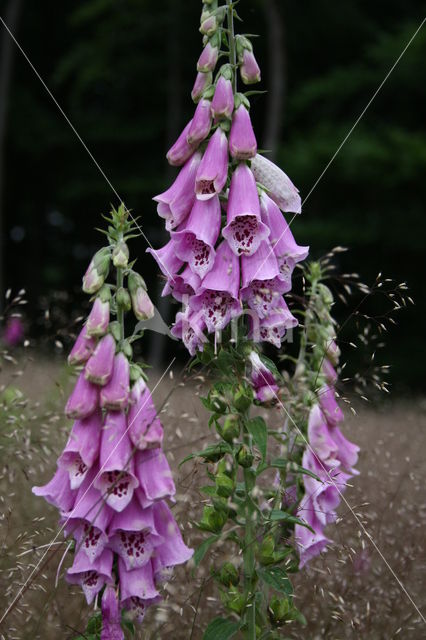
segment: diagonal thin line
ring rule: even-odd
[[[426,16],[411,37],[398,57],[391,67],[378,87],[368,102],[343,140],[312,187],[303,201],[301,205],[305,204],[308,199],[343,147],[353,132],[378,94],[398,64],[421,29],[426,20]]]
[[[351,506],[327,469],[320,458],[319,458],[309,442],[292,417],[281,401],[274,389],[270,385],[260,368],[254,364],[254,367],[262,377],[280,406],[294,426],[297,432],[302,438],[306,445],[322,468],[325,472],[331,482],[338,492],[340,497],[350,511],[365,535],[369,540],[404,593],[424,623],[426,624],[426,619],[401,581],[377,545],[373,538]]]
[[[69,118],[40,74],[2,17],[0,15],[0,20],[3,25],[25,59],[60,112],[75,135],[107,183],[119,202],[123,204],[131,219],[150,248],[154,250],[154,249],[146,235],[134,217],[125,205],[123,200],[120,196],[110,180],[86,144]],[[173,278],[166,266],[159,258],[160,263],[169,277]]]
[[[426,21],[426,17],[425,17],[413,34],[396,60],[393,64],[376,90],[360,114],[351,128],[348,132],[331,158],[302,202],[302,206],[304,205],[338,155],[376,97],[414,40]],[[291,220],[287,225],[283,232],[275,243],[276,244],[282,239],[290,228],[291,225],[298,214],[294,214]],[[273,249],[271,246],[268,254],[258,268],[253,279],[254,279],[269,257],[273,253]]]
[[[33,569],[23,585],[20,589],[15,597],[5,611],[0,619],[0,625],[7,616],[9,612],[13,607],[15,603],[20,597],[29,582],[48,553],[62,531],[63,531],[70,519],[70,515],[60,527],[52,541],[47,546],[47,548]],[[98,471],[95,477],[87,488],[85,492],[74,507],[75,509],[79,505],[95,482],[101,475],[103,469],[134,422],[149,400],[147,398],[136,414],[133,419],[128,425],[126,430],[122,435],[111,452],[108,457]],[[158,380],[151,393],[152,396],[162,381],[170,368],[176,359],[175,356],[165,370],[159,380]]]

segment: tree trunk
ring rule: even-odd
[[[1,22],[0,27],[2,31],[0,58],[0,313],[3,307],[4,281],[4,224],[3,217],[5,146],[7,127],[7,120],[11,81],[13,65],[16,50],[16,46],[3,24]],[[22,0],[10,0],[7,4],[5,14],[1,16],[10,30],[15,36],[21,10]]]
[[[283,19],[280,13],[277,0],[265,0],[263,4],[265,13],[268,31],[268,98],[266,112],[266,127],[264,135],[264,148],[271,152],[267,155],[273,160],[276,156],[284,116],[285,85],[286,71],[285,37]]]

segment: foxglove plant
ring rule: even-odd
[[[83,279],[83,289],[94,297],[92,309],[69,356],[69,363],[77,369],[77,381],[65,407],[66,416],[75,421],[65,448],[57,462],[57,470],[52,480],[44,486],[32,488],[35,494],[43,497],[59,510],[62,527],[67,535],[75,540],[73,565],[67,570],[67,582],[80,585],[89,604],[102,600],[101,640],[119,640],[124,638],[123,626],[128,618],[141,622],[148,607],[161,599],[159,589],[173,566],[183,563],[192,556],[192,551],[184,543],[168,503],[176,492],[167,459],[162,451],[163,430],[141,367],[132,360],[132,342],[143,336],[140,332],[125,338],[125,313],[132,308],[137,320],[152,318],[154,311],[144,281],[129,262],[128,240],[134,236],[135,227],[123,205],[108,217],[108,245],[95,254]],[[115,267],[116,279],[114,285],[107,282],[111,269]]]
[[[268,429],[264,420],[251,414],[254,405],[269,405],[276,401],[283,380],[275,366],[260,353],[256,343],[269,342],[279,348],[287,331],[298,324],[283,296],[291,290],[293,269],[308,255],[308,247],[298,246],[282,213],[301,213],[299,192],[283,172],[258,153],[256,137],[251,122],[249,96],[236,90],[238,69],[244,85],[260,81],[260,73],[250,40],[245,36],[234,36],[234,7],[230,1],[219,7],[217,0],[203,3],[200,29],[205,48],[199,60],[192,97],[197,106],[193,117],[167,155],[169,162],[181,168],[176,180],[168,190],[154,198],[159,216],[165,219],[171,240],[159,250],[149,249],[166,279],[163,295],[172,294],[184,307],[177,315],[172,333],[183,341],[190,353],[217,378],[203,402],[211,414],[209,424],[214,426],[220,441],[187,458],[200,457],[208,466],[214,485],[204,488],[208,499],[197,527],[211,534],[196,553],[195,564],[200,562],[210,546],[221,538],[235,546],[235,558],[242,557],[242,566],[237,560],[212,569],[225,609],[234,616],[234,620],[218,618],[208,625],[206,637],[221,637],[225,629],[228,637],[239,631],[249,640],[264,637],[278,638],[277,629],[282,620],[282,593],[286,594],[287,620],[301,618],[294,604],[286,569],[279,566],[289,556],[296,567],[296,551],[283,540],[270,546],[280,521],[310,529],[309,525],[281,505],[277,496],[273,510],[264,499],[258,476],[279,465],[268,459]],[[224,54],[229,57],[213,78],[216,63]],[[302,473],[302,466],[297,465],[294,474]],[[271,586],[280,597],[269,594]]]
[[[170,294],[185,305],[184,311],[177,314],[173,334],[182,339],[192,355],[207,344],[207,334],[214,334],[215,343],[231,321],[247,314],[251,339],[255,342],[269,342],[279,348],[287,331],[296,326],[297,321],[289,310],[283,296],[292,289],[291,278],[295,265],[306,258],[309,248],[297,245],[279,207],[286,213],[301,213],[301,203],[298,191],[283,171],[257,152],[257,142],[250,118],[249,96],[236,90],[238,69],[243,84],[260,82],[260,70],[254,56],[252,43],[245,35],[234,36],[233,23],[235,11],[231,3],[219,6],[217,0],[203,3],[200,31],[203,35],[204,48],[198,62],[196,81],[191,95],[197,105],[193,117],[167,154],[168,163],[181,168],[175,182],[168,190],[154,198],[159,216],[165,219],[166,230],[170,232],[170,241],[158,250],[149,249],[166,278],[163,295]],[[229,57],[212,76],[222,55]]]

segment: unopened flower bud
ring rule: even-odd
[[[224,585],[228,587],[232,586],[236,586],[239,582],[239,573],[236,567],[230,562],[226,562],[222,567],[218,576],[219,581]]]
[[[208,41],[199,58],[197,65],[197,71],[201,72],[206,73],[215,69],[218,60],[219,48],[214,42],[216,39]]]
[[[250,41],[245,36],[237,35],[236,38],[236,44],[237,54],[240,65],[240,73],[244,84],[252,84],[260,81],[261,77],[261,73],[253,52],[253,47]]]
[[[233,415],[229,415],[225,420],[223,427],[220,428],[220,435],[226,442],[231,443],[237,438],[239,437],[240,431],[240,426],[238,416]]]
[[[283,624],[286,620],[290,611],[290,605],[288,599],[284,598],[278,598],[277,596],[273,596],[270,601],[269,606],[269,612],[271,619],[275,624],[279,626]]]
[[[68,357],[68,361],[69,365],[79,365],[85,363],[89,359],[93,352],[96,346],[96,342],[94,338],[87,335],[87,329],[86,325],[84,325]]]
[[[196,78],[191,94],[192,100],[197,103],[203,95],[204,91],[212,84],[212,72],[204,73],[198,72]]]
[[[189,145],[198,146],[208,135],[210,131],[212,122],[211,109],[211,102],[203,98],[198,104],[190,127],[187,136],[187,141]]]
[[[259,560],[260,564],[265,565],[269,565],[274,563],[274,559],[275,545],[274,537],[271,535],[266,535],[263,539],[260,546],[259,551]]]
[[[237,390],[235,394],[233,399],[233,403],[238,412],[245,412],[251,405],[253,401],[253,392],[250,387],[246,387],[240,386]]]
[[[211,406],[216,413],[225,413],[227,409],[227,404],[224,400],[223,396],[216,391],[211,391],[208,398]]]
[[[139,365],[135,364],[131,364],[130,367],[130,380],[132,384],[143,378],[143,371],[142,369]]]
[[[142,277],[135,272],[130,272],[128,279],[128,283],[133,311],[138,320],[146,320],[154,317],[155,311],[154,306],[147,292],[145,283]]]
[[[232,124],[229,141],[229,147],[231,156],[235,159],[242,160],[252,159],[257,153],[257,143],[249,113],[245,106],[242,103],[235,112],[233,116]]]
[[[99,295],[95,300],[91,311],[87,319],[86,328],[87,335],[91,336],[100,337],[104,335],[108,330],[110,315],[110,304],[108,300],[103,300]]]
[[[253,463],[254,457],[250,449],[246,445],[242,445],[237,455],[237,461],[240,466],[244,468],[250,468]]]
[[[230,497],[233,493],[235,488],[234,481],[228,476],[224,474],[217,474],[215,480],[216,490],[218,495],[222,497],[226,498]]]
[[[224,607],[240,616],[246,605],[246,600],[243,594],[242,595],[234,585],[229,588],[229,592],[220,591],[220,597],[224,606]],[[258,637],[257,631],[255,636]]]
[[[109,327],[108,329],[111,334],[114,338],[117,343],[120,342],[121,338],[121,329],[120,324],[116,321],[109,323]]]
[[[212,506],[208,505],[204,507],[203,512],[202,518],[198,525],[200,529],[212,532],[213,533],[219,533],[223,527],[226,522],[227,518],[226,514],[224,512],[218,511]]]
[[[96,253],[92,259],[86,272],[83,278],[83,290],[85,293],[92,294],[96,293],[102,286],[109,271],[109,267],[111,255],[110,247],[104,247]]]
[[[234,99],[232,83],[231,79],[228,78],[221,74],[217,82],[214,97],[211,106],[212,115],[216,118],[231,118],[234,108]]]
[[[131,309],[132,305],[131,299],[129,293],[126,288],[122,287],[121,287],[117,290],[116,295],[116,299],[117,305],[126,311],[128,311]]]
[[[132,359],[133,355],[133,350],[131,345],[129,341],[125,340],[121,345],[121,349],[124,354],[129,360]]]
[[[217,31],[218,25],[218,21],[216,15],[214,14],[207,15],[206,13],[203,13],[201,19],[201,25],[199,30],[203,34],[208,36],[212,36]]]
[[[128,264],[129,254],[129,250],[126,243],[123,240],[114,247],[112,257],[114,266],[118,268],[126,268]]]

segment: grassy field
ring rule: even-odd
[[[307,628],[288,626],[282,638],[318,640],[322,639],[339,640],[361,638],[366,640],[417,639],[426,638],[426,629],[404,589],[424,614],[426,603],[425,575],[426,473],[424,454],[426,443],[426,403],[419,400],[408,403],[400,401],[380,406],[362,405],[357,416],[349,415],[344,426],[345,433],[361,446],[360,473],[346,493],[349,506],[341,505],[338,524],[327,530],[335,545],[295,578],[297,604],[309,622]],[[2,390],[12,384],[19,385],[29,397],[28,401],[16,401],[10,406],[10,398],[4,399],[0,437],[0,504],[0,589],[1,615],[17,595],[57,533],[57,512],[31,493],[31,486],[50,479],[69,426],[59,412],[66,396],[67,377],[59,365],[51,362],[37,365],[27,361],[20,375],[14,379],[19,367],[7,367],[1,374]],[[67,585],[61,575],[71,559],[66,557],[55,586],[58,566],[65,550],[61,533],[32,577],[28,587],[0,627],[0,637],[8,640],[71,639],[85,628],[88,609],[78,589]],[[172,391],[162,415],[166,434],[164,447],[174,470],[178,493],[174,511],[189,545],[197,545],[201,535],[190,525],[201,513],[203,495],[196,489],[203,484],[203,468],[190,462],[178,471],[178,463],[190,450],[202,448],[204,439],[211,437],[198,396],[201,380],[182,386],[177,379],[166,378],[155,390],[154,399],[159,407]],[[210,574],[210,566],[221,563],[232,550],[222,546],[212,552],[192,577],[191,566],[177,570],[173,580],[166,586],[164,603],[149,613],[137,637],[144,640],[165,639],[172,635],[174,640],[200,640],[207,621],[221,612]],[[385,559],[373,548],[359,522],[371,536]],[[278,422],[282,419],[276,409],[268,419]]]

